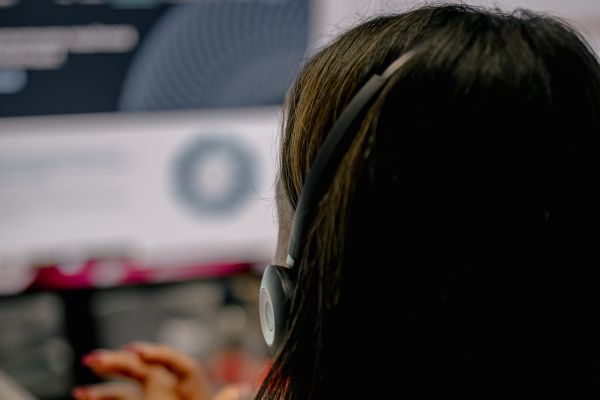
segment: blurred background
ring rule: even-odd
[[[0,400],[35,398],[43,400],[67,400],[71,387],[98,381],[80,363],[81,356],[96,348],[117,348],[137,339],[169,344],[201,360],[217,384],[258,380],[270,357],[259,332],[256,302],[262,268],[270,262],[276,240],[276,215],[273,195],[282,104],[288,87],[306,58],[341,31],[371,14],[406,10],[418,1],[291,0],[0,0]],[[596,50],[600,49],[600,1],[594,0],[467,1],[509,9],[525,7],[562,16],[581,30]]]

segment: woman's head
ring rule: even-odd
[[[600,304],[594,290],[584,290],[591,277],[590,242],[583,232],[594,223],[596,154],[595,138],[600,130],[600,65],[578,35],[558,20],[524,11],[508,14],[461,6],[428,6],[397,15],[374,18],[342,35],[308,61],[288,95],[279,174],[279,206],[282,219],[289,221],[319,148],[336,119],[365,82],[408,51],[413,55],[390,79],[355,128],[355,138],[312,217],[298,271],[298,287],[290,322],[290,331],[259,397],[307,399],[347,394],[366,389],[383,390],[380,378],[395,376],[401,389],[419,385],[424,392],[497,393],[499,381],[507,388],[556,384],[558,359],[570,360],[580,352],[567,335],[558,340],[557,325],[570,323],[574,332],[592,334],[583,313]],[[600,359],[600,352],[587,347],[589,369],[580,380],[598,384],[593,367]],[[392,372],[381,364],[385,360],[393,362]]]

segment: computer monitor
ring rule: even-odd
[[[179,1],[137,0],[17,0],[0,2],[0,220],[0,293],[16,293],[33,284],[48,287],[112,286],[117,284],[225,273],[241,265],[268,263],[274,245],[276,217],[272,206],[276,163],[276,139],[281,123],[280,108],[289,85],[301,65],[307,49],[309,4],[307,0],[201,0]]]

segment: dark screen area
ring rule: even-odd
[[[99,112],[116,111],[123,80],[137,49],[137,45],[132,50],[119,53],[103,53],[75,54],[69,52],[63,65],[38,69],[31,66],[8,65],[10,61],[0,62],[0,76],[4,75],[3,81],[25,79],[21,90],[17,90],[7,81],[0,88],[0,116],[7,116]],[[63,5],[49,0],[25,0],[10,8],[0,8],[0,27],[6,32],[6,28],[31,28],[81,26],[96,24],[114,25],[125,24],[134,27],[142,40],[163,13],[169,9],[169,5],[158,5],[154,7],[126,9],[113,8],[109,5],[96,5],[92,6],[72,4]],[[11,54],[5,51],[0,54],[0,59],[10,58]],[[44,36],[43,31],[39,31],[39,37]]]
[[[129,111],[178,110],[211,107],[231,107],[280,104],[303,59],[308,35],[308,2],[304,0],[193,0],[189,1],[115,0],[76,1],[60,0],[7,0],[0,3],[0,116],[14,116]]]

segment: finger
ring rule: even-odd
[[[148,363],[159,364],[175,374],[183,378],[200,374],[201,370],[199,365],[196,360],[176,350],[166,346],[157,345],[141,342],[136,342],[127,346],[126,349],[138,355],[144,362]]]
[[[169,347],[143,342],[136,342],[125,347],[130,351],[138,355],[145,363],[163,368],[178,378],[177,387],[182,399],[187,399],[204,400],[209,399],[212,391],[212,385],[199,363],[195,359]]]
[[[83,364],[89,367],[98,375],[117,375],[130,378],[142,383],[147,378],[149,370],[148,366],[142,360],[137,354],[126,351],[117,351],[97,350],[85,356],[82,360]]]
[[[137,385],[120,382],[114,382],[112,383],[107,383],[89,386],[74,388],[72,392],[73,397],[77,400],[142,400],[142,394],[140,389]]]
[[[240,384],[236,385],[228,385],[226,386],[216,393],[212,400],[249,400],[253,399],[255,394],[251,386],[246,384]]]

